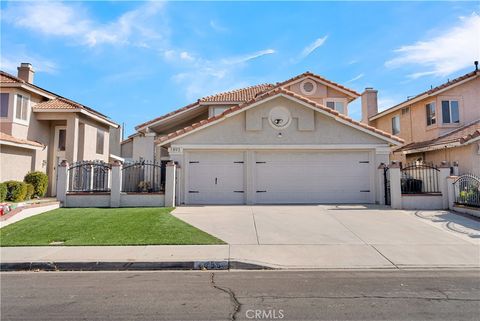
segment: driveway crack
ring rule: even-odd
[[[252,215],[254,227],[256,236],[257,243],[259,246],[259,240],[257,228],[256,224],[255,215],[252,207],[250,207],[250,208]]]
[[[215,284],[215,274],[211,272],[211,278],[210,282],[213,287],[214,288],[228,294],[233,307],[233,309],[229,316],[229,320],[234,321],[236,320],[236,316],[240,309],[241,305],[237,298],[236,297],[235,293],[229,288],[225,287],[221,287]]]

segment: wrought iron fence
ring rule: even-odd
[[[407,166],[401,168],[401,188],[402,194],[411,194],[434,193],[440,193],[438,174],[439,174],[439,169],[432,164],[421,163],[417,163],[407,164]]]
[[[111,164],[101,161],[80,161],[72,164],[68,169],[69,175],[68,192],[110,192],[110,182]]]
[[[480,207],[480,178],[474,175],[470,174],[465,174],[456,179],[453,184],[454,188],[455,198],[455,204],[470,206],[475,207]]]
[[[165,187],[165,171],[166,161],[138,161],[130,163],[125,163],[122,169],[122,192],[131,192],[148,193],[163,192]]]

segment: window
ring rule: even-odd
[[[28,113],[28,106],[29,102],[28,98],[22,95],[18,94],[16,96],[16,105],[15,118],[18,120],[27,121]]]
[[[433,102],[426,105],[426,109],[427,127],[436,123],[435,108],[435,102],[434,104]]]
[[[459,123],[459,106],[458,101],[454,100],[442,100],[442,121],[444,124],[455,123]]]
[[[394,116],[391,121],[392,121],[392,134],[395,135],[399,134],[400,132],[400,118],[397,114],[397,116]]]
[[[66,129],[59,129],[58,134],[58,143],[57,150],[60,151],[65,151],[66,145]]]
[[[104,150],[104,131],[100,129],[97,129],[96,149],[96,153],[99,154],[103,154]]]
[[[0,100],[0,117],[6,118],[8,117],[9,101],[9,94],[7,93],[1,93]]]
[[[339,101],[327,101],[326,104],[326,106],[339,112],[340,113],[344,113],[344,103]]]
[[[315,82],[310,80],[304,80],[300,85],[300,89],[303,94],[308,95],[313,95],[315,92],[317,88],[317,86]]]

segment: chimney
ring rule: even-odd
[[[365,124],[370,125],[369,118],[373,116],[378,113],[378,109],[377,96],[378,91],[370,87],[367,87],[361,96],[362,118],[361,122]]]
[[[18,73],[18,77],[28,83],[33,84],[34,76],[35,71],[33,69],[31,64],[29,63],[21,63],[19,67],[17,67]]]

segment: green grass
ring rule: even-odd
[[[53,242],[64,242],[58,245],[78,246],[83,245],[177,245],[200,244],[224,244],[224,242],[178,219],[170,214],[173,208],[118,208],[114,209],[84,208],[61,208],[23,220],[0,229],[0,246],[32,246],[49,245]]]

